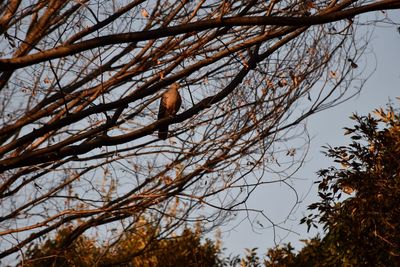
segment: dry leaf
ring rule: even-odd
[[[352,59],[348,59],[348,60],[351,64],[352,69],[353,68],[357,68],[358,66]]]
[[[142,8],[141,11],[142,16],[146,18],[149,18],[149,14],[146,9]]]
[[[352,187],[348,186],[343,186],[342,189],[343,192],[349,195],[353,193],[354,191],[354,189]]]
[[[279,87],[283,87],[287,85],[288,83],[286,79],[282,79],[278,81],[278,85]]]
[[[315,7],[314,3],[312,2],[314,1],[307,1],[306,5],[308,9],[311,9]]]

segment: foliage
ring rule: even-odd
[[[254,249],[246,249],[246,255],[240,261],[240,266],[252,266],[256,267],[260,266],[260,260],[258,256],[257,255],[257,248],[252,248]]]
[[[54,238],[48,239],[44,242],[31,246],[25,254],[24,260],[20,262],[20,266],[58,266],[62,267],[73,266],[151,266],[153,267],[160,266],[216,266],[221,263],[219,258],[220,251],[216,244],[207,238],[205,242],[201,242],[202,236],[201,231],[185,228],[180,235],[173,235],[167,238],[149,241],[154,235],[155,228],[148,226],[146,230],[140,234],[131,232],[126,232],[112,244],[106,244],[98,245],[95,239],[82,235],[78,238],[66,249],[59,250],[59,246],[64,238],[68,235],[72,228],[59,231]]]
[[[292,247],[290,243],[289,243],[282,247],[278,247],[271,249],[267,250],[266,256],[265,263],[264,261],[265,266],[294,266],[295,258],[294,248]]]
[[[318,172],[322,179],[318,182],[321,201],[310,205],[310,209],[319,212],[301,220],[310,226],[316,218],[322,224],[327,233],[323,240],[322,246],[327,255],[324,261],[327,266],[394,266],[400,262],[400,235],[399,228],[400,208],[398,204],[400,193],[400,118],[398,113],[390,106],[387,110],[379,109],[374,112],[375,116],[359,116],[355,114],[351,117],[357,124],[352,128],[345,128],[346,132],[353,141],[348,146],[328,147],[327,155],[340,164],[340,168],[331,167]],[[343,198],[342,191],[350,196]]]
[[[354,114],[351,118],[356,122],[353,128],[345,128],[345,134],[350,136],[352,141],[348,146],[327,147],[326,155],[334,159],[340,167],[329,167],[318,172],[321,179],[318,183],[320,201],[308,206],[313,213],[303,218],[301,222],[307,224],[309,229],[313,226],[322,225],[326,233],[322,238],[318,236],[310,240],[305,240],[305,246],[297,253],[290,244],[269,249],[264,258],[264,266],[296,267],[311,266],[400,266],[400,207],[398,203],[400,196],[400,113],[390,106],[386,110],[380,109],[374,111],[374,115],[361,116]],[[245,258],[258,259],[257,255],[251,253]],[[250,264],[245,266],[254,266]]]

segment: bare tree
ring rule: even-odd
[[[201,220],[206,228],[218,225],[234,212],[246,208],[243,204],[257,186],[287,179],[302,160],[303,155],[287,145],[290,140],[302,136],[302,122],[310,115],[343,101],[358,90],[352,91],[353,82],[364,83],[358,77],[357,62],[368,41],[356,37],[357,15],[372,11],[400,8],[399,0],[358,1],[350,0],[287,1],[277,0],[216,1],[198,0],[67,1],[51,0],[10,0],[0,2],[0,30],[1,38],[0,81],[0,139],[1,257],[8,256],[57,229],[68,226],[72,229],[61,245],[60,250],[89,229],[116,230],[102,235],[102,239],[113,240],[124,230],[134,231],[142,217],[162,226],[161,237],[186,222]],[[177,115],[157,119],[160,94],[174,83],[179,83],[182,106]],[[170,124],[168,140],[159,140],[156,130]]]

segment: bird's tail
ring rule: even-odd
[[[159,138],[164,140],[167,139],[168,135],[168,125],[164,126],[160,126],[158,132],[158,136]]]

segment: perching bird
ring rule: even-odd
[[[161,98],[158,116],[158,120],[176,115],[181,105],[181,97],[178,91],[180,87],[179,83],[175,83],[170,86],[170,88],[165,92],[164,92]],[[168,125],[169,127],[168,123],[167,125],[160,126],[158,130],[158,137],[161,139],[167,139],[168,135]]]

